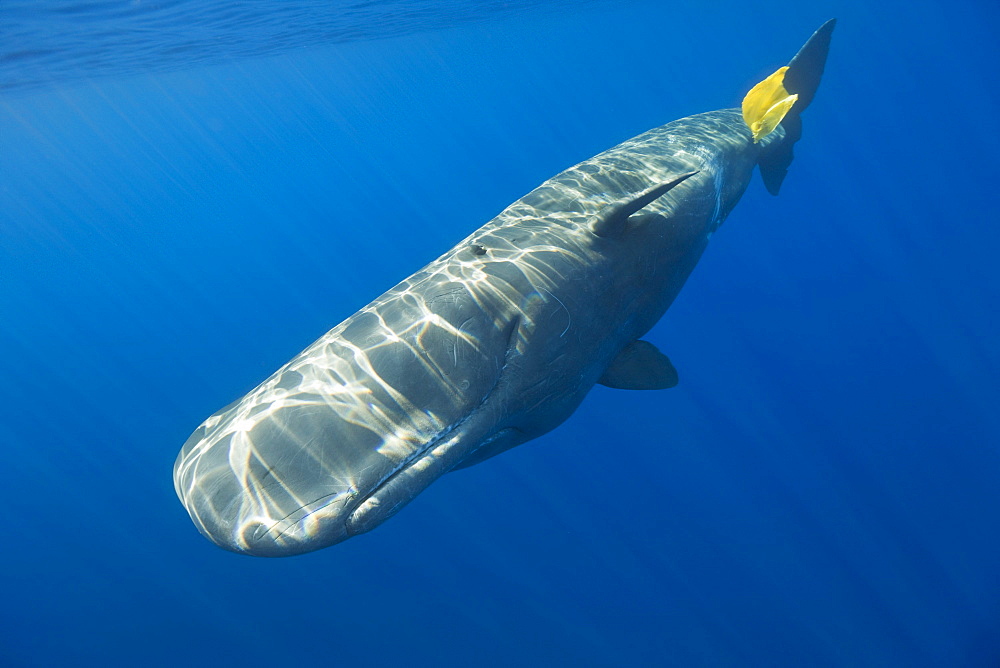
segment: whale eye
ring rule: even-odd
[[[487,249],[483,246],[479,244],[473,244],[469,247],[471,247],[473,253],[478,256],[482,256],[487,253]]]

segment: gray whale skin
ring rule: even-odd
[[[699,259],[710,238],[739,200],[757,166],[769,191],[777,195],[801,132],[800,112],[810,103],[821,78],[834,22],[823,24],[788,65],[782,93],[799,96],[776,128],[756,142],[740,109],[717,110],[677,120],[642,134],[562,172],[518,200],[462,242],[325,334],[247,395],[209,417],[184,444],[173,469],[175,490],[199,531],[223,549],[255,556],[291,556],[326,547],[377,527],[446,472],[477,463],[550,431],[569,417],[595,383],[623,389],[663,389],[678,383],[671,361],[642,337],[664,314]]]

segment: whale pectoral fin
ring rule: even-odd
[[[625,347],[611,363],[597,382],[610,388],[637,390],[666,389],[676,386],[678,382],[678,374],[668,357],[647,341],[637,340]]]
[[[652,186],[640,192],[613,203],[591,218],[589,226],[592,233],[600,237],[616,237],[621,235],[627,227],[628,218],[633,214],[665,194],[670,190],[698,172],[692,171],[681,175],[669,181]]]

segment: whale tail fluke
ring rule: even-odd
[[[773,195],[777,195],[789,166],[794,158],[793,145],[801,138],[802,128],[800,115],[811,102],[820,83],[825,65],[836,19],[829,19],[809,39],[790,62],[753,88],[743,100],[744,120],[750,128],[755,143],[769,134],[780,123],[785,131],[785,139],[763,155],[758,163],[766,189]]]
[[[797,114],[801,113],[811,102],[819,85],[825,67],[833,30],[837,19],[830,19],[819,28],[815,32],[803,46],[789,64],[784,80],[785,88],[792,94],[797,94],[799,97],[794,109]]]

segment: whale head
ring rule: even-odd
[[[516,429],[495,429],[495,423],[474,412],[442,428],[423,430],[392,428],[382,435],[348,418],[322,398],[307,400],[302,397],[265,408],[246,399],[208,418],[184,444],[174,466],[174,488],[200,532],[223,549],[254,556],[273,557],[292,556],[321,549],[377,527],[443,474],[484,452],[506,449],[524,439]]]
[[[257,556],[290,556],[332,545],[352,535],[348,519],[354,503],[377,486],[395,468],[393,460],[379,453],[376,435],[363,429],[351,429],[349,422],[330,420],[330,409],[325,404],[304,401],[269,407],[254,414],[242,405],[226,408],[206,420],[184,444],[174,466],[174,483],[178,495],[201,533],[219,546],[235,552]]]

